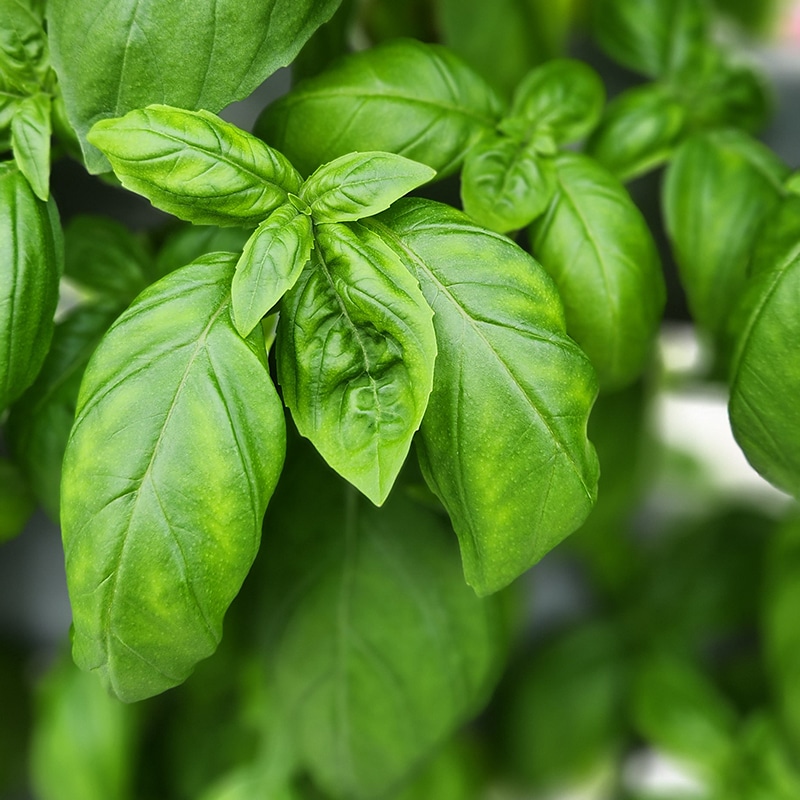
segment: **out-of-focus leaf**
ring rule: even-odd
[[[35,508],[35,500],[25,479],[18,466],[8,459],[0,458],[0,544],[17,536],[23,529]]]

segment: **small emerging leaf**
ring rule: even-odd
[[[31,185],[37,197],[46,202],[49,196],[50,157],[51,119],[51,100],[49,94],[39,93],[23,99],[18,105],[11,124],[11,145],[16,163]]]
[[[433,179],[436,171],[425,165],[397,155],[381,152],[363,152],[346,154],[318,168],[305,182],[301,191],[301,197],[310,207],[315,222],[336,222],[355,221],[384,211],[395,201],[417,187]]]

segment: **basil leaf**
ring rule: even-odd
[[[531,71],[515,90],[511,111],[512,115],[523,117],[535,126],[549,129],[557,143],[564,144],[584,138],[595,126],[600,119],[605,101],[605,88],[598,74],[584,62],[570,59],[555,59]]]
[[[100,7],[95,0],[55,0],[48,5],[48,21],[53,57],[72,126],[78,133],[88,169],[93,173],[108,171],[108,161],[87,142],[88,131],[98,119],[123,116],[126,112],[155,103],[216,112],[231,102],[245,98],[279,67],[289,65],[314,30],[331,17],[341,0],[197,0],[187,7],[161,0],[120,0]]]
[[[506,238],[476,226],[461,213],[434,202],[401,200],[373,224],[416,276],[433,311],[438,351],[432,394],[417,443],[425,479],[447,509],[459,539],[467,582],[482,596],[506,586],[582,523],[594,503],[598,473],[595,451],[586,438],[587,417],[596,394],[596,378],[587,358],[566,334],[562,307],[553,282],[532,258]]]
[[[284,297],[278,331],[277,358],[279,379],[285,401],[301,434],[311,440],[327,462],[378,506],[384,502],[407,455],[413,434],[420,425],[432,386],[436,344],[431,312],[416,281],[381,239],[357,223],[316,225],[316,246],[311,261],[292,290]]]
[[[238,261],[232,283],[232,306],[234,323],[241,334],[246,337],[267,313],[296,282],[310,257],[313,241],[312,223],[308,216],[298,211],[288,202],[274,211],[257,229],[245,245],[242,255]]]
[[[554,171],[550,158],[541,156],[530,144],[506,137],[494,137],[477,144],[467,155],[461,177],[461,194],[464,210],[479,224],[501,233],[521,229],[547,209],[555,189]]]
[[[257,550],[263,513],[280,472],[284,448],[283,410],[270,380],[260,328],[246,341],[237,334],[230,318],[230,287],[236,256],[216,253],[167,276],[141,294],[109,331],[87,367],[63,467],[61,514],[67,574],[74,624],[73,655],[81,668],[96,671],[109,689],[124,701],[140,700],[183,682],[197,661],[212,654],[220,640],[222,618],[248,571]]]
[[[770,150],[744,133],[733,130],[720,130],[693,135],[679,148],[667,170],[664,186],[664,209],[666,224],[690,310],[699,325],[717,337],[724,335],[730,315],[742,292],[755,240],[762,223],[775,211],[782,193],[782,183],[789,171]]]
[[[494,600],[480,600],[464,585],[452,533],[442,524],[441,517],[411,502],[401,490],[393,493],[384,509],[374,508],[310,454],[294,447],[276,499],[267,516],[268,529],[280,532],[260,566],[259,583],[266,592],[260,614],[267,636],[265,644],[270,681],[283,723],[282,734],[290,736],[301,760],[319,786],[334,796],[358,799],[384,796],[415,770],[434,748],[481,708],[496,680],[507,645],[507,621],[501,605]]]
[[[21,533],[35,509],[35,502],[26,481],[17,465],[10,460],[0,457],[0,544],[12,539]]]
[[[145,196],[157,207],[182,219],[198,224],[215,224],[225,226],[256,226],[268,214],[287,201],[287,193],[300,190],[300,178],[290,163],[279,153],[235,126],[206,111],[193,112],[167,106],[156,105],[133,111],[118,119],[106,119],[97,123],[88,135],[89,140],[107,156],[124,187]]]
[[[21,0],[2,0],[2,15],[3,23],[0,27],[0,83],[16,90],[22,95],[35,94],[44,81],[49,70],[49,55],[41,10],[34,7],[32,3]]]
[[[454,800],[479,800],[485,796],[486,783],[485,768],[485,755],[469,739],[456,737],[437,752],[424,768],[404,790],[394,797],[394,800]]]
[[[626,182],[642,175],[665,163],[669,159],[685,132],[687,115],[686,107],[676,96],[672,88],[662,84],[655,83],[640,86],[624,92],[610,102],[600,123],[587,143],[587,153],[597,160],[620,180]]]
[[[138,731],[138,719],[134,711],[108,695],[92,677],[84,674],[67,658],[60,658],[39,686],[31,748],[31,776],[36,795],[41,800],[128,800],[133,797],[134,753]]]
[[[107,217],[91,215],[80,215],[72,218],[64,230],[65,244],[65,275],[83,287],[126,306],[138,294],[159,276],[152,264],[152,255],[142,238],[133,234],[123,225]]]
[[[12,407],[8,422],[9,443],[18,462],[23,468],[36,498],[55,522],[59,520],[59,500],[63,457],[74,420],[78,393],[85,366],[105,332],[122,310],[121,306],[104,304],[79,307],[55,327],[52,344],[37,379]]]
[[[342,59],[322,74],[301,82],[290,93],[266,108],[256,123],[255,133],[284,153],[303,174],[308,174],[320,165],[353,151],[384,151],[398,154],[431,167],[442,177],[455,171],[472,145],[486,132],[492,130],[502,113],[500,101],[488,85],[464,63],[445,48],[412,40],[394,40]]]
[[[209,226],[181,225],[177,229],[170,232],[159,249],[154,262],[155,274],[160,277],[188,264],[206,254],[219,251],[241,253],[244,246],[252,234],[252,230],[236,228]]]
[[[795,344],[800,333],[796,299],[800,290],[800,197],[790,196],[773,213],[759,239],[753,258],[753,274],[746,284],[738,307],[735,311],[739,334],[732,359],[729,413],[734,436],[752,466],[767,480],[796,497],[800,497],[800,432],[797,425],[797,393],[800,389],[800,372],[797,368]]]
[[[593,18],[592,31],[599,45],[612,58],[628,68],[653,78],[664,76],[676,70],[688,60],[694,48],[704,43],[708,35],[709,22],[708,7],[704,0],[596,0],[592,5]]]
[[[0,351],[3,355],[0,365],[0,410],[16,399],[34,380],[47,353],[53,329],[53,319],[57,305],[59,280],[63,269],[63,240],[57,210],[52,198],[47,204],[36,197],[27,181],[12,163],[0,163]]]
[[[642,371],[649,356],[659,326],[665,298],[665,290],[657,250],[643,217],[621,184],[601,166],[581,154],[563,153],[555,159],[558,189],[548,211],[530,228],[533,252],[557,284],[565,307],[568,332],[591,358],[603,388],[615,389],[631,383]]]
[[[43,201],[47,201],[49,194],[51,124],[50,96],[41,92],[21,100],[11,123],[11,145],[15,160],[20,170],[29,182],[35,194]]]
[[[381,152],[363,152],[344,155],[318,168],[303,185],[300,196],[310,207],[313,218],[318,222],[336,222],[355,221],[378,213],[387,209],[392,203],[412,190],[433,179],[436,172],[425,165],[394,154]]]

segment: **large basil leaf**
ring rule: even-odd
[[[53,0],[48,7],[49,34],[56,68],[71,123],[79,135],[87,167],[92,173],[108,171],[108,163],[100,152],[87,143],[87,133],[95,122],[155,103],[216,112],[233,101],[246,97],[279,67],[290,63],[316,28],[331,17],[341,0],[196,0],[188,6],[157,0],[114,0],[106,4],[92,0]]]
[[[17,460],[23,468],[37,499],[55,522],[59,519],[59,500],[63,457],[74,420],[78,392],[85,367],[103,335],[122,310],[118,305],[103,304],[79,307],[56,326],[51,347],[35,382],[12,407],[8,423],[9,442]]]
[[[256,123],[255,132],[286,155],[303,174],[309,174],[320,165],[353,151],[384,151],[398,154],[432,167],[441,177],[456,170],[468,150],[480,136],[494,127],[502,112],[502,106],[490,87],[462,61],[445,48],[412,40],[395,40],[366,51],[343,58],[324,73],[299,83],[290,93],[267,108]]]
[[[26,179],[11,162],[0,163],[0,355],[0,411],[18,397],[34,380],[47,353],[53,329],[53,320],[57,304],[59,279],[63,270],[63,239],[56,207],[52,199],[46,203],[36,197]]]
[[[651,77],[660,77],[676,70],[688,60],[694,48],[705,41],[708,28],[708,4],[703,0],[595,0],[592,4],[593,19],[592,32],[605,52],[624,66]]]
[[[658,328],[665,299],[665,290],[657,250],[644,219],[625,190],[613,176],[593,160],[579,154],[563,153],[555,159],[558,188],[549,209],[531,228],[531,241],[534,254],[556,282],[565,306],[568,332],[583,348],[592,360],[603,388],[614,389],[630,383],[640,374],[649,356]]]
[[[436,340],[429,308],[415,279],[379,237],[357,224],[336,223],[316,226],[316,247],[311,261],[293,289],[284,298],[278,334],[278,373],[284,397],[300,432],[311,440],[330,465],[379,505],[385,500],[406,457],[413,435],[422,421],[433,380]]]
[[[51,97],[44,93],[37,93],[22,100],[18,105],[11,123],[11,145],[16,163],[29,182],[34,192],[41,200],[46,201],[49,196],[51,120]]]
[[[452,534],[438,515],[411,502],[399,486],[382,510],[369,505],[357,492],[324,467],[320,459],[299,446],[290,450],[290,458],[275,500],[267,515],[268,547],[257,574],[266,594],[259,615],[269,634],[265,649],[266,663],[283,722],[282,733],[291,737],[305,766],[321,787],[335,796],[357,799],[384,796],[427,758],[433,748],[479,710],[498,675],[498,665],[505,652],[507,625],[501,605],[493,599],[480,601],[464,583]]]
[[[751,465],[766,479],[795,496],[800,498],[800,433],[797,398],[800,387],[800,370],[798,366],[796,342],[800,336],[800,319],[796,313],[800,286],[800,197],[792,196],[784,201],[766,224],[753,257],[753,275],[747,283],[735,317],[739,333],[732,360],[729,412],[733,433]]]
[[[487,594],[506,586],[582,523],[595,500],[598,470],[595,452],[586,437],[586,421],[597,391],[595,374],[586,356],[566,335],[563,310],[555,287],[543,268],[510,240],[474,225],[465,215],[446,206],[426,201],[402,200],[370,224],[375,226],[417,277],[432,309],[439,351],[431,396],[418,441],[418,451],[426,480],[445,505],[459,538],[467,582],[480,594]]]
[[[776,209],[782,193],[781,184],[789,171],[770,150],[744,133],[733,130],[718,130],[691,136],[677,151],[667,170],[664,187],[664,208],[666,224],[692,315],[702,328],[717,336],[724,333],[732,310],[743,288],[755,239],[762,224]]]
[[[255,226],[286,200],[289,192],[299,192],[301,179],[287,159],[255,137],[205,111],[193,112],[167,106],[155,105],[133,111],[118,119],[106,119],[97,123],[89,134],[89,140],[105,154],[125,187],[146,197],[157,207],[182,219],[198,224],[241,226]]]
[[[82,668],[97,671],[107,687],[123,700],[132,701],[155,694],[184,681],[196,662],[212,653],[220,640],[223,614],[239,589],[257,551],[263,513],[280,471],[284,447],[284,414],[269,376],[260,328],[246,341],[232,327],[229,292],[236,256],[218,252],[171,274],[143,292],[111,329],[95,353],[83,378],[76,418],[64,461],[61,513],[67,575],[74,620],[73,655]]]

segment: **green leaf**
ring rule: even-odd
[[[482,596],[510,583],[582,523],[594,503],[598,473],[595,451],[586,438],[586,421],[597,391],[595,375],[585,355],[566,335],[563,311],[555,286],[542,268],[510,240],[474,225],[464,214],[434,202],[403,200],[375,221],[369,220],[415,274],[433,311],[438,350],[433,390],[418,440],[418,453],[427,482],[445,505],[459,538],[466,580]]]
[[[394,40],[363,52],[346,57],[319,76],[303,81],[287,95],[266,108],[256,124],[255,133],[284,153],[303,174],[308,174],[322,164],[354,151],[382,151],[399,154],[437,170],[439,178],[455,171],[472,145],[486,132],[492,130],[502,113],[502,106],[491,88],[462,61],[445,48],[412,40]]]
[[[532,251],[555,281],[565,305],[568,332],[589,355],[604,389],[616,389],[632,382],[642,371],[649,357],[659,326],[665,298],[664,283],[657,251],[649,230],[641,214],[621,184],[599,164],[580,154],[564,153],[555,159],[558,188],[549,209],[531,228]]]
[[[376,504],[383,504],[407,455],[413,434],[420,425],[432,386],[436,344],[431,312],[417,283],[381,238],[357,223],[334,223],[316,226],[316,246],[311,261],[295,286],[283,299],[277,342],[278,375],[285,401],[301,434],[311,440],[328,463]]]
[[[238,335],[231,320],[229,288],[236,256],[214,253],[162,279],[139,296],[106,335],[86,370],[64,463],[61,512],[67,576],[74,621],[73,655],[80,667],[97,672],[106,686],[124,701],[140,700],[183,682],[197,661],[211,655],[220,641],[223,615],[246,575],[257,552],[263,513],[280,472],[284,449],[284,416],[269,376],[260,328],[246,341]]]
[[[23,175],[12,163],[0,163],[0,354],[0,409],[4,408],[18,397],[34,380],[47,353],[53,329],[53,319],[57,305],[59,280],[63,269],[63,243],[57,209],[52,199],[46,203],[37,198]]]
[[[128,800],[133,797],[134,757],[138,724],[137,714],[107,694],[93,678],[79,671],[69,658],[60,658],[38,688],[37,706],[31,746],[31,776],[37,799],[42,800]]]
[[[455,738],[446,744],[428,763],[412,782],[397,795],[392,796],[393,800],[467,800],[478,800],[484,796],[483,792],[486,780],[483,774],[482,752],[467,738]]]
[[[341,0],[197,0],[189,6],[155,0],[125,0],[102,6],[94,0],[53,0],[48,7],[49,35],[56,69],[71,123],[79,136],[87,165],[91,173],[108,171],[108,163],[101,153],[87,143],[87,133],[94,123],[105,117],[119,117],[129,111],[155,103],[216,112],[233,101],[245,98],[279,67],[289,65],[314,30],[331,17]]]
[[[11,145],[16,163],[29,182],[35,194],[43,201],[47,201],[49,193],[51,120],[51,99],[48,94],[38,93],[22,100],[18,105],[11,123]]]
[[[540,155],[532,145],[506,137],[491,137],[476,145],[467,155],[461,177],[461,196],[465,212],[481,225],[501,233],[517,230],[529,224],[547,208],[555,190],[555,177],[551,159]]]
[[[667,228],[690,309],[694,318],[701,327],[718,337],[724,335],[733,308],[742,292],[755,240],[762,223],[776,210],[788,170],[770,150],[744,133],[734,130],[719,130],[694,135],[680,146],[668,168],[664,185],[664,211]]]
[[[780,205],[766,224],[757,241],[752,260],[752,276],[745,285],[743,295],[735,313],[735,325],[739,332],[732,360],[729,412],[733,433],[749,462],[767,480],[796,497],[800,497],[800,431],[797,424],[797,397],[800,390],[800,371],[797,364],[796,342],[800,336],[800,320],[797,313],[797,299],[800,287],[800,197],[790,196]]]
[[[157,207],[180,218],[194,223],[244,227],[257,225],[271,212],[287,201],[288,192],[299,192],[301,180],[292,166],[282,155],[251,135],[205,111],[196,112],[156,105],[133,111],[118,119],[106,119],[97,123],[88,135],[90,141],[107,156],[123,186],[144,196]]]
[[[423,763],[433,749],[483,706],[495,681],[506,648],[507,622],[501,606],[495,600],[480,600],[464,585],[452,533],[442,524],[441,517],[411,502],[402,490],[394,492],[383,510],[374,508],[312,455],[299,457],[303,451],[294,447],[279,492],[267,518],[268,529],[279,531],[260,567],[259,582],[266,592],[259,614],[269,635],[265,644],[270,680],[283,722],[282,733],[291,737],[304,764],[320,787],[334,796],[358,800],[385,795]]]
[[[45,81],[49,68],[49,54],[41,9],[35,8],[33,3],[22,0],[0,0],[0,17],[3,21],[0,27],[0,83],[17,91],[22,95],[35,94]]]
[[[236,327],[243,336],[247,336],[267,313],[296,282],[309,259],[314,242],[311,219],[298,211],[289,202],[274,211],[258,228],[245,245],[242,255],[238,261],[232,283],[232,301],[233,317]]]
[[[387,209],[392,203],[412,190],[433,179],[436,171],[425,165],[394,154],[381,152],[363,152],[344,155],[318,168],[305,182],[300,193],[302,200],[309,205],[315,222],[336,222],[355,221],[378,213]]]
[[[167,235],[156,256],[154,264],[156,276],[162,277],[178,268],[186,265],[206,254],[219,251],[241,253],[244,246],[252,234],[252,230],[236,228],[180,224],[178,228]]]
[[[584,138],[595,126],[600,119],[605,101],[605,88],[598,74],[585,63],[571,59],[558,59],[548,62],[530,72],[516,89],[510,114],[524,118],[532,125],[549,130],[558,144],[565,144]]]
[[[63,457],[74,420],[78,393],[85,366],[105,332],[122,310],[121,306],[104,304],[79,307],[55,327],[52,344],[37,379],[12,407],[8,422],[9,443],[17,460],[24,470],[36,498],[54,522],[59,520],[60,490]]]
[[[599,45],[609,56],[628,68],[653,78],[665,76],[682,66],[690,57],[694,48],[704,43],[708,35],[709,19],[707,3],[702,0],[595,0],[592,5],[593,18],[592,31]]]
[[[636,178],[660,166],[669,159],[685,132],[687,113],[685,106],[676,96],[672,88],[659,82],[633,88],[620,94],[610,102],[600,123],[588,141],[587,152],[623,182]]]
[[[0,544],[12,539],[21,533],[35,509],[35,501],[26,481],[17,464],[5,458],[0,458]]]

